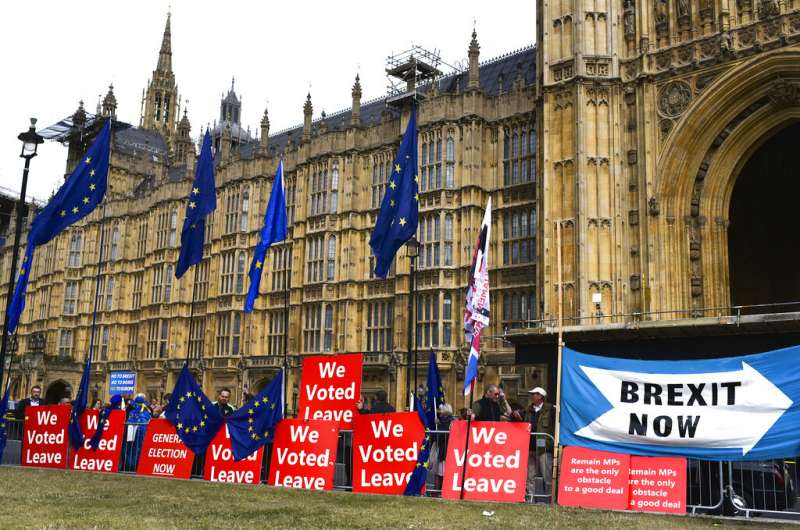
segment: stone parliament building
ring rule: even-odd
[[[799,237],[792,224],[799,182],[795,177],[800,125],[800,0],[586,0],[537,0],[536,45],[481,63],[477,35],[473,32],[467,69],[407,86],[419,95],[420,254],[414,279],[419,382],[424,383],[428,350],[436,350],[448,398],[458,407],[467,353],[462,328],[467,269],[487,198],[493,197],[493,236],[490,244],[491,324],[484,334],[479,382],[501,382],[512,400],[525,401],[527,387],[555,388],[559,297],[566,343],[582,351],[647,357],[704,356],[759,351],[800,342]],[[197,154],[188,115],[182,110],[172,65],[170,22],[168,18],[156,68],[145,90],[139,125],[115,123],[104,223],[104,243],[93,389],[106,399],[110,372],[136,370],[138,390],[155,397],[170,391],[188,350],[190,365],[207,393],[230,386],[238,403],[242,392],[260,390],[283,365],[285,314],[288,306],[289,409],[296,409],[302,356],[332,352],[364,352],[364,396],[383,388],[400,408],[405,402],[410,258],[400,249],[388,280],[373,279],[368,241],[390,166],[409,112],[389,96],[362,103],[360,82],[356,75],[348,110],[315,116],[310,94],[302,107],[303,125],[272,134],[266,109],[256,136],[240,123],[241,98],[232,87],[222,101],[214,136],[218,206],[207,226],[205,260],[180,280],[174,278],[184,206]],[[11,368],[14,398],[38,382],[52,398],[77,387],[90,329],[102,213],[101,208],[37,251]],[[270,249],[254,313],[242,313],[248,268],[279,158],[286,166],[285,183],[290,226],[288,240]],[[45,133],[69,146],[68,172],[97,132],[97,120],[82,107]],[[7,238],[0,261],[0,282],[8,282],[11,246]],[[114,117],[118,106],[111,87],[98,114]],[[195,290],[195,325],[189,326],[190,300]]]

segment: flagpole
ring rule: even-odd
[[[288,404],[287,395],[288,387],[287,383],[288,371],[288,338],[289,318],[291,279],[291,263],[286,263],[286,284],[284,296],[284,331],[283,336],[284,348],[283,371],[283,388],[284,410],[284,417],[288,416]],[[288,260],[289,247],[288,244],[283,256]]]
[[[98,306],[100,279],[103,266],[103,250],[105,239],[105,234],[103,228],[106,215],[106,207],[107,201],[104,200],[101,218],[99,223],[100,239],[100,248],[98,253],[97,270],[95,282],[95,294],[92,318],[89,348],[85,360],[91,363],[93,356],[94,343],[96,327],[96,321]]]
[[[186,350],[185,364],[188,366],[188,362],[190,358],[191,350],[191,344],[194,320],[195,304],[197,280],[197,267],[202,263],[202,259],[201,262],[192,266],[193,272],[192,292],[190,305],[189,326],[189,333]]]
[[[464,484],[466,472],[470,433],[471,433],[472,409],[474,398],[475,380],[474,378],[471,384],[470,395],[469,410],[468,408],[466,435],[465,439],[464,456],[462,467],[460,490],[460,500],[464,500]]]
[[[563,307],[562,246],[561,225],[560,221],[556,221],[556,230],[557,264],[558,288],[558,300],[557,304],[558,314],[558,329],[557,362],[556,405],[555,417],[554,448],[553,468],[551,494],[551,500],[555,498],[553,492],[557,490],[560,449],[559,443],[560,421],[561,399],[561,382],[563,350],[564,343],[563,338]]]

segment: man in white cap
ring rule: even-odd
[[[553,438],[555,426],[555,407],[545,401],[547,393],[542,387],[536,387],[528,391],[530,398],[530,404],[526,412],[526,419],[531,425],[531,433],[538,433],[532,435],[529,450],[529,461],[526,485],[529,496],[535,493],[535,478],[540,475],[544,483],[545,492],[549,493],[551,488],[552,480],[553,450]]]

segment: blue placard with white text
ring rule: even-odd
[[[136,392],[136,373],[132,371],[119,371],[110,373],[109,388],[109,395],[119,394],[123,395]]]
[[[564,348],[559,443],[645,456],[681,456],[715,460],[760,460],[793,457],[800,453],[800,371],[796,368],[800,353],[800,346],[757,354],[708,360],[650,361],[594,356]]]

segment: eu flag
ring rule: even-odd
[[[411,114],[389,177],[385,192],[370,241],[370,245],[376,258],[375,273],[380,278],[386,277],[393,259],[398,249],[415,234],[418,222],[418,196],[417,151],[416,108],[412,108]]]
[[[436,429],[437,419],[436,412],[439,405],[445,402],[444,393],[438,368],[435,351],[430,350],[429,363],[427,379],[427,389],[426,404],[421,404],[415,395],[415,405],[422,423],[425,429],[425,434],[418,457],[418,460],[405,491],[404,496],[419,496],[426,482],[429,466],[429,460],[433,441],[430,431]]]
[[[68,429],[69,438],[72,448],[76,451],[83,445],[85,438],[80,423],[81,416],[86,409],[88,396],[91,367],[91,355],[87,355],[77,395],[75,399],[72,403],[72,407]]]
[[[207,128],[196,168],[194,180],[187,201],[186,213],[181,234],[181,245],[179,257],[175,270],[176,278],[180,278],[191,266],[200,262],[203,256],[203,248],[205,233],[205,217],[216,209],[216,194],[214,180],[214,166],[211,143],[211,135]]]
[[[237,462],[247,457],[264,445],[272,440],[277,423],[283,418],[283,385],[284,375],[282,369],[268,385],[245,405],[226,418],[234,458]]]
[[[8,334],[14,333],[25,305],[25,295],[35,247],[45,244],[74,223],[92,212],[102,200],[106,191],[109,162],[109,150],[111,134],[111,121],[108,120],[94,142],[61,187],[45,207],[36,216],[32,223],[27,242],[26,250],[13,297],[8,310]]]
[[[2,463],[4,449],[6,445],[7,437],[7,425],[5,417],[7,410],[10,386],[10,380],[6,387],[2,400],[0,400],[0,463]]]
[[[286,203],[283,188],[283,161],[281,160],[278,166],[260,235],[260,239],[255,250],[249,273],[250,285],[245,302],[244,310],[248,313],[252,311],[257,297],[267,250],[272,243],[285,240],[287,233]]]
[[[176,432],[185,445],[197,454],[203,454],[224,422],[223,416],[202,391],[190,372],[186,363],[184,363],[164,415],[176,427]]]

